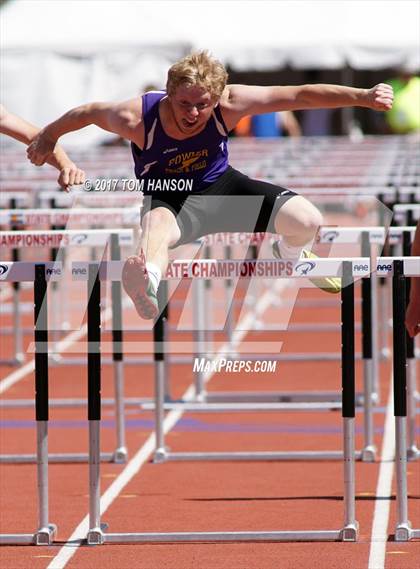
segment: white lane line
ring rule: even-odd
[[[381,453],[381,461],[377,486],[376,491],[376,499],[372,529],[368,569],[384,569],[385,563],[386,546],[388,535],[388,527],[394,466],[395,448],[395,428],[393,412],[393,378],[391,375],[390,388],[390,393],[387,406],[384,428],[384,435]]]
[[[102,515],[141,468],[155,449],[155,435],[151,434],[146,441],[133,457],[101,498],[100,503],[100,511]],[[89,530],[89,515],[86,515],[51,562],[46,569],[63,569],[76,552]],[[237,326],[242,328],[234,332],[235,345],[239,344],[243,338],[252,328],[249,318],[251,314],[249,312]],[[164,433],[166,434],[172,429],[183,414],[183,410],[172,410],[166,417],[163,424]],[[256,313],[260,314],[268,307],[275,296],[272,292],[268,291],[259,300],[252,315]],[[191,384],[182,397],[187,401],[192,399],[195,395],[195,386]],[[229,349],[229,343],[225,343],[216,354],[215,361]],[[288,285],[277,285],[282,282],[278,280],[274,288],[277,293]],[[209,381],[214,372],[209,372],[205,379]]]
[[[124,488],[138,472],[153,452],[155,448],[155,435],[151,434],[143,445],[132,458],[124,469],[102,496],[100,502],[100,511],[102,516],[108,508],[118,496]],[[89,530],[89,515],[86,515],[67,540],[67,544],[63,546],[48,566],[47,569],[63,569],[75,553]],[[183,410],[173,410],[166,417],[163,424],[164,433],[167,434],[182,416]],[[191,400],[195,394],[195,390],[194,386],[190,386],[182,397],[186,400]]]

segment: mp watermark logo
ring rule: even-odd
[[[277,360],[257,360],[253,361],[249,360],[233,360],[222,358],[215,360],[204,358],[194,358],[193,365],[193,372],[210,373],[218,373],[222,372],[229,373],[276,373]]]
[[[310,261],[306,261],[297,265],[296,265],[294,269],[297,274],[305,276],[306,275],[315,268],[316,264],[316,263]]]

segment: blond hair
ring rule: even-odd
[[[169,95],[173,95],[178,87],[182,84],[188,86],[197,86],[202,88],[209,92],[211,96],[219,98],[222,94],[227,82],[228,75],[222,63],[216,59],[212,57],[208,51],[190,53],[169,68],[166,88]]]

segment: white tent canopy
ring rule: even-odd
[[[289,65],[295,68],[340,68],[348,64],[356,69],[378,69],[405,64],[419,67],[420,39],[420,5],[419,1],[323,0],[260,1],[210,0],[183,1],[97,0],[15,0],[7,3],[0,12],[2,101],[12,110],[42,125],[71,107],[90,100],[130,98],[151,82],[163,86],[169,65],[192,48],[207,49],[235,70],[274,70]]]
[[[320,67],[340,67],[347,62],[358,68],[365,68],[367,63],[379,68],[419,56],[420,3],[416,0],[391,0],[380,2],[376,0],[260,0],[246,1],[225,0],[167,1],[153,0],[62,0],[58,3],[47,0],[16,0],[6,4],[2,12],[2,48],[52,49],[61,53],[91,53],[143,46],[153,49],[178,45],[210,49],[224,61],[240,68],[279,68],[285,63],[301,68],[310,65]]]

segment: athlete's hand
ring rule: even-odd
[[[388,111],[392,108],[393,100],[394,96],[392,87],[388,84],[380,83],[367,91],[367,106],[372,109],[378,111]]]
[[[27,155],[30,161],[35,165],[40,166],[44,164],[47,160],[54,152],[56,145],[57,140],[54,140],[50,137],[45,129],[42,129],[33,140],[27,149]]]
[[[77,167],[74,163],[70,163],[69,165],[61,169],[57,182],[66,191],[70,191],[71,186],[83,184],[85,181],[85,172]]]

